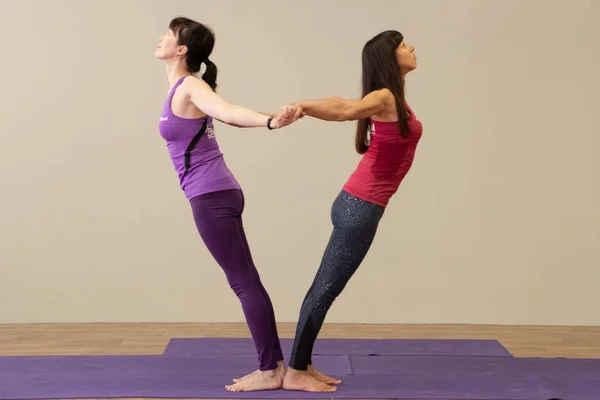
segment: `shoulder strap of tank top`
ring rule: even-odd
[[[186,77],[191,75],[186,75],[182,77],[174,84],[174,85],[169,94],[169,101],[173,96],[176,90],[183,82]]]

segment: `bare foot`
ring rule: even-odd
[[[340,384],[343,382],[340,380],[324,374],[318,371],[311,365],[310,366],[309,364],[308,369],[309,374],[321,381],[328,384]]]
[[[285,363],[284,365],[283,361],[278,361],[277,366],[276,372],[280,375],[281,379],[283,380],[286,370]],[[239,382],[243,380],[253,377],[261,371],[257,370],[243,377],[239,378],[235,378],[234,377],[233,382]]]
[[[259,391],[268,390],[281,389],[283,380],[280,374],[275,370],[271,370],[269,371],[259,371],[252,376],[248,378],[227,386],[225,387],[228,391],[237,392]]]
[[[283,380],[286,374],[287,370],[287,369],[283,361],[278,361],[277,373],[281,378],[283,382]]]
[[[256,374],[260,372],[259,370],[255,370],[255,371],[247,375],[240,378],[235,378],[234,377],[233,382],[241,382],[239,381],[245,380],[256,375]]]
[[[314,392],[331,392],[336,391],[337,388],[329,385],[318,379],[307,371],[301,371],[288,368],[283,383],[283,388],[287,390]]]

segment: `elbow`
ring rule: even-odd
[[[341,122],[350,121],[356,119],[355,114],[351,108],[346,106],[341,111],[337,116],[336,121]]]
[[[236,117],[235,113],[234,113],[229,110],[222,115],[222,122],[223,122],[228,125],[234,126],[238,126],[239,124]]]
[[[242,126],[238,124],[231,118],[217,118],[215,117],[214,119],[220,122],[230,126],[236,127],[240,127]]]
[[[240,123],[239,112],[238,107],[231,105],[227,105],[221,108],[218,113],[219,118],[218,119],[222,122],[226,124],[231,126],[240,127]]]
[[[337,116],[336,115],[335,121],[338,122],[345,122],[351,120],[347,114],[343,113],[342,113]]]
[[[337,116],[336,121],[341,122],[350,121],[356,119],[356,115],[355,108],[352,104],[344,99],[340,98],[336,98],[336,100],[340,105],[340,111]]]
[[[236,127],[239,126],[239,125],[235,123],[236,122],[229,118],[223,118],[225,119],[220,119],[220,121],[227,125]]]
[[[348,102],[340,97],[331,97],[330,99],[332,106],[330,109],[330,121],[342,122],[350,120],[352,116],[352,108]]]
[[[237,128],[245,128],[246,126],[234,121],[229,121],[231,122],[227,122],[227,125]]]

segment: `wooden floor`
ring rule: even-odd
[[[127,355],[132,354],[161,354],[170,339],[176,337],[249,337],[249,332],[244,323],[100,323],[94,324],[0,324],[0,355],[101,354]],[[319,337],[338,338],[425,338],[497,339],[516,357],[547,357],[600,358],[600,327],[534,326],[456,325],[420,325],[326,324]],[[295,324],[283,323],[279,325],[280,337],[293,337]]]
[[[244,323],[117,323],[113,324],[99,323],[95,324],[12,324],[0,325],[0,355],[108,355],[161,354],[172,337],[249,337],[249,332]],[[320,338],[388,338],[449,339],[453,338],[468,339],[497,339],[516,357],[545,357],[600,358],[600,327],[532,326],[458,325],[382,325],[360,324],[328,324],[321,330]],[[278,326],[281,337],[293,337],[295,324],[282,323]]]

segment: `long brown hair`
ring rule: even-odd
[[[386,88],[390,90],[394,96],[398,118],[398,129],[403,137],[407,137],[409,133],[407,120],[410,114],[405,102],[404,91],[404,84],[396,56],[396,49],[403,40],[403,36],[399,31],[390,30],[380,33],[371,39],[364,45],[362,53],[362,98],[374,91]],[[371,128],[369,118],[358,120],[355,143],[356,151],[360,154],[364,154],[368,148],[368,134]]]

